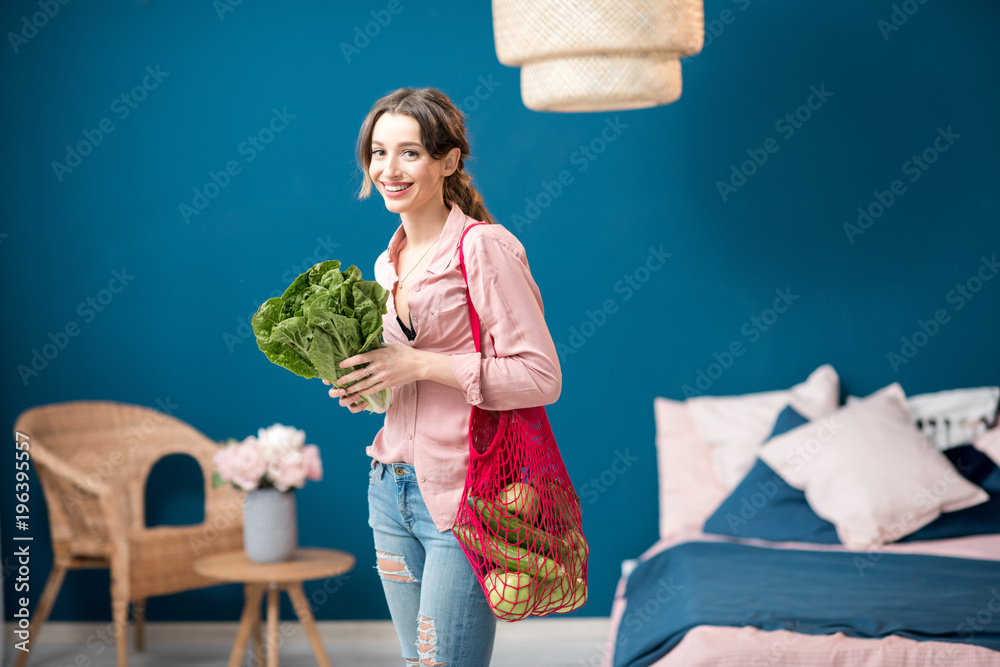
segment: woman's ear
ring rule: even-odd
[[[445,168],[444,170],[445,176],[449,176],[457,170],[458,164],[461,157],[461,149],[458,147],[453,147],[446,155],[444,159],[445,161]]]

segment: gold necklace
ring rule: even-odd
[[[424,252],[420,258],[408,272],[405,276],[398,281],[398,285],[402,288],[403,283],[417,267],[423,260],[429,252],[439,240],[440,236],[434,241]]]

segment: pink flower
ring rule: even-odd
[[[302,450],[303,455],[305,462],[306,475],[307,479],[314,481],[322,480],[323,472],[319,449],[316,445],[305,445]]]
[[[301,488],[306,482],[306,463],[301,449],[295,450],[284,450],[273,456],[267,465],[267,475],[278,491],[286,491],[292,488]]]
[[[226,460],[230,475],[230,480],[239,487],[245,490],[253,490],[258,488],[262,478],[267,471],[267,462],[261,450],[258,440],[253,436],[249,436],[242,442],[233,446],[233,450]]]
[[[281,491],[303,487],[307,479],[317,481],[321,479],[323,473],[319,450],[316,445],[305,445],[305,431],[275,423],[271,427],[259,429],[257,437],[249,436],[239,443],[229,444],[215,453],[214,461],[217,472],[224,481],[229,482],[244,490],[253,490],[269,484]]]
[[[234,445],[230,444],[216,451],[213,459],[217,471],[222,479],[227,482],[231,482],[231,474],[229,465],[229,461],[231,457]]]

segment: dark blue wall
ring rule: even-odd
[[[365,449],[380,425],[380,417],[349,414],[328,397],[319,380],[306,381],[266,361],[248,334],[247,320],[262,300],[282,290],[297,272],[328,255],[361,266],[367,274],[398,223],[377,198],[358,203],[353,148],[360,122],[374,100],[398,86],[439,86],[466,110],[476,160],[469,164],[493,213],[522,239],[544,297],[549,326],[563,353],[564,392],[549,412],[568,467],[584,500],[586,533],[591,540],[591,599],[581,614],[608,615],[621,560],[639,554],[657,537],[653,396],[683,398],[685,384],[713,395],[787,388],[824,362],[835,364],[848,391],[862,395],[897,379],[911,393],[1000,382],[1000,279],[977,283],[982,261],[1000,253],[997,204],[999,8],[989,1],[903,2],[895,16],[892,2],[817,3],[708,0],[706,49],[684,64],[684,96],[674,105],[618,113],[536,114],[520,103],[518,70],[501,66],[495,57],[489,3],[400,1],[398,14],[385,13],[390,3],[244,2],[221,14],[208,2],[66,3],[35,35],[0,47],[3,74],[0,268],[4,321],[0,385],[3,425],[29,406],[73,399],[108,399],[164,407],[213,438],[243,437],[272,422],[296,425],[322,448],[327,478],[298,492],[302,544],[344,549],[359,555],[358,567],[316,614],[321,619],[387,618],[367,527]],[[150,600],[150,619],[236,619],[242,595],[232,587]],[[109,619],[106,572],[70,573],[52,619]],[[37,599],[51,562],[44,504],[34,477],[32,597]],[[204,209],[186,221],[178,209],[232,160],[240,170]],[[150,511],[157,521],[182,521],[196,513],[196,497],[157,494]],[[69,324],[77,333],[38,374],[23,377],[18,369]],[[71,172],[56,174],[52,164],[102,124],[111,130]],[[0,29],[15,34],[40,5],[17,0],[0,9]],[[288,115],[282,131],[252,156],[240,144],[269,124],[275,109]],[[363,49],[343,51],[375,11],[392,18]],[[897,179],[895,199],[872,224],[851,233],[861,207],[878,211]],[[2,497],[4,553],[13,551],[13,503],[9,492]],[[902,343],[938,312],[944,323],[912,350]],[[133,110],[113,101],[145,81],[151,88]],[[0,460],[3,489],[12,488],[13,447]],[[793,305],[773,320],[768,310],[781,290]],[[117,271],[131,276],[119,294],[102,293]],[[670,255],[656,271],[645,272],[651,248]],[[562,192],[548,200],[544,194],[564,170]],[[724,353],[739,341],[744,352],[729,363]],[[928,150],[926,172],[908,161]],[[112,296],[98,313],[86,300]]]

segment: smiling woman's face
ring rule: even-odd
[[[369,175],[378,191],[382,194],[387,210],[396,213],[412,213],[439,202],[443,204],[443,185],[445,176],[452,172],[446,169],[446,159],[437,160],[430,156],[422,144],[419,125],[415,119],[407,115],[386,113],[377,120],[373,129],[371,163],[369,167]]]

